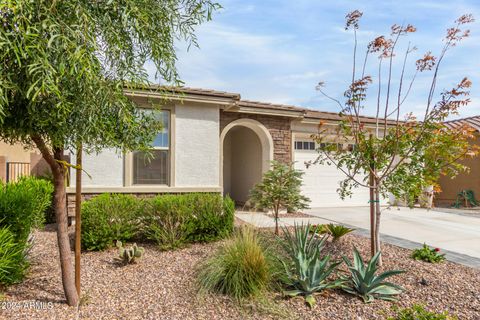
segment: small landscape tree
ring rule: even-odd
[[[279,235],[279,228],[278,223],[280,210],[284,209],[299,210],[308,208],[309,199],[305,196],[301,194],[302,177],[304,173],[300,170],[296,170],[293,166],[276,161],[272,161],[271,169],[264,174],[262,181],[253,188],[250,193],[250,200],[256,209],[270,209],[273,211],[275,223],[275,234]]]
[[[122,152],[133,150],[148,150],[150,145],[162,124],[151,115],[140,112],[137,107],[125,94],[125,89],[144,88],[149,84],[146,63],[150,61],[157,71],[156,78],[170,84],[180,84],[176,70],[175,44],[178,40],[196,45],[195,27],[211,17],[211,12],[219,6],[208,0],[173,0],[169,1],[147,0],[102,1],[80,0],[59,1],[53,0],[0,0],[0,138],[11,143],[21,143],[38,148],[52,171],[54,183],[54,207],[57,225],[57,235],[64,292],[68,305],[77,305],[79,298],[75,287],[70,247],[67,229],[65,178],[70,164],[64,161],[65,150],[75,150],[80,143],[86,153],[97,152],[107,148],[112,148]]]
[[[468,92],[471,82],[464,77],[453,89],[443,91],[438,102],[434,103],[438,77],[440,67],[447,51],[469,35],[469,30],[462,30],[463,26],[473,21],[472,15],[464,15],[457,19],[454,27],[448,29],[441,52],[437,57],[428,52],[416,61],[416,69],[411,78],[407,81],[405,74],[408,61],[415,49],[409,45],[400,57],[400,71],[398,76],[394,75],[393,61],[399,56],[398,48],[400,40],[417,29],[411,25],[392,25],[390,36],[379,36],[369,43],[359,69],[357,65],[357,32],[362,13],[357,10],[346,15],[346,29],[353,29],[355,44],[353,54],[353,65],[351,83],[344,94],[345,102],[343,103],[324,92],[324,82],[319,83],[317,90],[339,105],[341,122],[335,129],[329,129],[327,125],[320,124],[319,134],[313,136],[320,145],[318,158],[310,164],[325,163],[334,165],[346,175],[340,185],[339,192],[342,198],[350,196],[355,188],[364,187],[370,189],[370,205],[371,253],[373,257],[380,249],[379,235],[381,212],[381,201],[392,194],[398,199],[406,199],[410,206],[426,187],[435,185],[440,175],[455,175],[466,168],[458,160],[477,153],[476,147],[468,143],[473,133],[471,128],[464,126],[448,130],[443,124],[444,120],[451,115],[458,114],[459,108],[469,103]],[[432,72],[421,120],[417,119],[412,113],[408,113],[403,117],[402,108],[419,73]],[[367,98],[367,92],[375,91],[374,100],[376,111],[374,120],[362,117]],[[376,65],[377,75],[375,79],[366,73],[369,58],[373,55],[379,56]],[[334,143],[326,143],[327,135],[337,137]],[[377,86],[374,90],[368,87],[375,81]],[[343,148],[350,143],[351,148]]]

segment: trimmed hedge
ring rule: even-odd
[[[89,201],[86,201],[82,206],[82,219],[81,240],[83,248],[90,251],[107,249],[113,245],[116,240],[126,242],[134,238],[139,232],[142,207],[141,201],[132,195],[112,194],[107,193],[98,196]]]
[[[11,232],[8,227],[0,227],[0,285],[8,285],[20,282],[24,277],[28,269],[29,264],[26,256],[27,248],[30,246],[25,242],[18,242],[14,233]]]
[[[53,191],[53,186],[50,182],[32,177],[22,178],[17,182],[3,183],[0,180],[0,227],[8,227],[10,231],[14,234],[16,242],[26,242],[32,229],[43,226],[45,219],[45,210],[51,205],[51,198]]]
[[[112,246],[117,239],[123,242],[135,239],[139,241],[151,240],[158,244],[160,248],[165,250],[180,247],[187,243],[213,241],[224,238],[232,232],[234,221],[234,203],[228,196],[224,199],[220,194],[202,193],[191,193],[193,194],[169,195],[160,195],[152,198],[142,199],[129,195],[115,194],[103,194],[85,203],[82,207],[82,247],[87,250],[102,250]]]
[[[33,228],[37,228],[43,226],[45,219],[45,210],[50,206],[53,190],[53,186],[50,182],[32,177],[25,177],[16,182],[4,183],[0,180],[0,285],[8,285],[19,282],[24,278],[29,266],[27,254],[30,247],[29,237]]]

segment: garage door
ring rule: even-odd
[[[302,191],[304,195],[311,199],[310,207],[330,207],[363,206],[368,206],[369,194],[368,188],[363,187],[359,187],[353,190],[353,194],[351,198],[341,199],[337,191],[340,181],[344,180],[345,176],[343,172],[339,170],[333,165],[312,165],[306,168],[305,161],[314,161],[318,155],[314,150],[295,150],[294,154],[295,168],[304,171]]]

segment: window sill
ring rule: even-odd
[[[201,192],[221,192],[222,188],[218,186],[192,187],[173,187],[153,185],[149,186],[141,185],[137,186],[119,187],[82,187],[82,194],[89,193],[154,193],[178,193]],[[68,194],[75,193],[75,187],[68,187],[66,191]]]

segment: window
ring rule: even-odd
[[[295,149],[298,150],[315,150],[315,142],[309,141],[295,141]]]
[[[152,144],[152,158],[147,157],[144,152],[133,152],[133,184],[144,184],[169,185],[170,171],[170,112],[165,110],[161,111],[151,111],[158,113],[158,118],[163,122],[163,130],[158,133]]]

